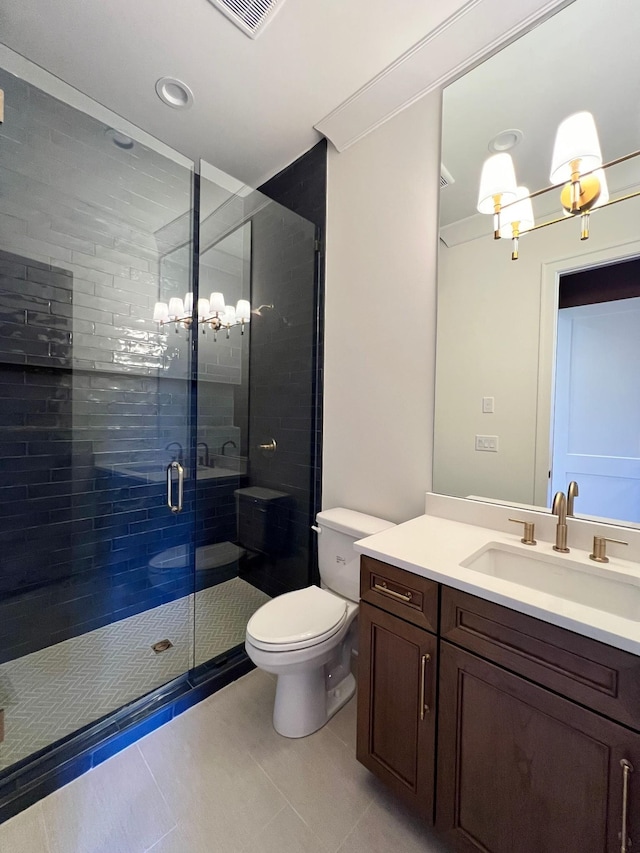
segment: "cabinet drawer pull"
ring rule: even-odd
[[[426,667],[431,658],[429,654],[424,654],[421,659],[421,675],[420,698],[420,720],[424,720],[425,714],[430,712],[430,708],[426,703],[425,695],[426,683]]]
[[[407,603],[411,602],[413,595],[410,591],[402,594],[388,588],[386,582],[383,581],[379,583],[375,581],[373,589],[377,591]]]
[[[621,842],[620,853],[628,853],[632,840],[628,838],[628,809],[629,781],[630,773],[633,772],[633,767],[628,760],[623,759],[619,762],[623,772],[622,811],[622,824],[620,836]]]

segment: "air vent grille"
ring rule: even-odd
[[[451,174],[445,166],[441,162],[440,188],[442,189],[454,183],[455,181]]]
[[[284,0],[208,0],[216,7],[248,36],[255,39],[274,16],[276,11],[284,4]]]

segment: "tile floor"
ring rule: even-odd
[[[250,616],[270,597],[239,578],[234,578],[218,585],[136,615],[0,665],[0,707],[5,709],[5,739],[0,745],[0,770],[164,684],[191,668],[211,659],[244,641],[246,625]],[[169,638],[174,646],[162,654],[155,654],[151,648],[153,642]]]
[[[444,853],[448,851],[432,832],[411,815],[355,760],[355,703],[354,699],[320,731],[304,739],[289,740],[277,735],[270,724],[275,682],[270,676],[255,670],[0,827],[0,852],[9,853],[250,853]]]

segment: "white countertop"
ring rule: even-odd
[[[424,515],[354,543],[356,551],[433,580],[630,652],[640,655],[640,607],[637,621],[616,615],[461,566],[462,562],[489,543],[519,547],[530,557],[547,554],[556,559],[564,557],[552,550],[552,543],[538,540],[537,546],[525,546],[520,543],[520,534],[509,534],[493,529],[428,515]],[[580,570],[576,571],[576,583],[580,582],[581,571],[603,575],[609,570],[626,575],[633,594],[640,585],[640,564],[616,558],[610,554],[610,562],[604,566],[589,560],[588,552],[572,549],[567,558],[580,564]]]

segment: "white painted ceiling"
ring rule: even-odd
[[[445,243],[478,236],[468,217],[486,220],[484,232],[492,230],[489,218],[475,214],[481,165],[490,154],[487,143],[499,132],[514,127],[524,132],[523,141],[512,151],[518,182],[533,191],[547,186],[556,128],[561,120],[577,110],[591,110],[596,121],[605,162],[640,149],[640,65],[637,48],[640,32],[640,2],[636,0],[578,0],[445,89],[443,111],[443,140],[442,161],[456,182],[441,191],[441,222]],[[640,159],[609,174],[610,188],[621,190],[640,181]],[[554,190],[553,201],[559,208]]]
[[[0,37],[3,43],[194,160],[201,157],[251,186],[256,186],[314,145],[321,138],[314,125],[459,9],[473,5],[461,0],[288,0],[257,40],[249,39],[206,0],[0,0]],[[155,82],[162,76],[174,76],[186,82],[194,92],[195,104],[183,113],[166,107],[155,94]]]

